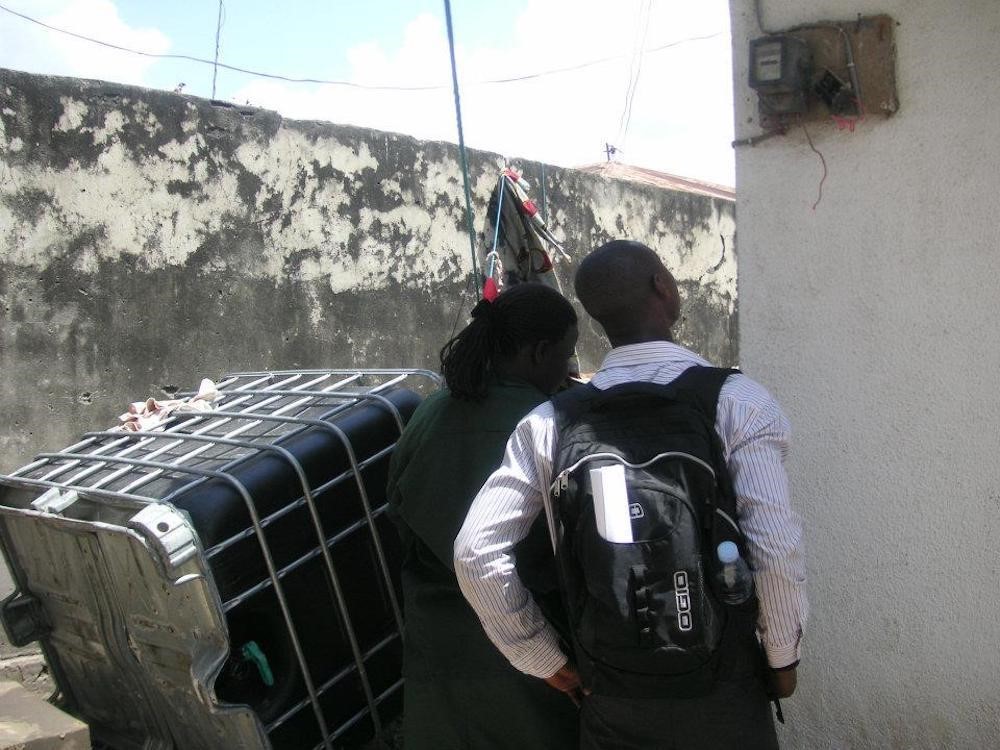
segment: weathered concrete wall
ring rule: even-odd
[[[199,378],[233,370],[322,366],[436,366],[436,355],[465,303],[471,265],[457,148],[451,144],[419,142],[407,136],[315,122],[288,122],[273,112],[214,106],[205,100],[99,82],[42,77],[0,70],[0,470],[13,469],[39,451],[69,445],[83,430],[109,424],[130,400],[194,386]],[[555,231],[577,257],[607,239],[626,235],[652,244],[676,270],[689,301],[681,338],[720,362],[734,362],[736,307],[733,203],[611,180],[568,170],[547,167],[547,199]],[[478,227],[484,224],[486,203],[497,176],[496,155],[472,152],[470,166]],[[594,331],[586,330],[580,347],[584,366],[596,367],[605,345]],[[562,265],[559,273],[569,291],[573,264]],[[540,164],[525,163],[526,174],[537,182]]]
[[[982,75],[1000,67],[1000,4],[993,0],[827,0],[812,3],[770,0],[761,3],[766,26],[777,29],[824,19],[852,19],[858,14],[888,13],[895,19],[900,110],[891,120],[867,119],[852,135],[833,126],[810,125],[810,135],[829,168],[821,203],[812,211],[823,169],[801,130],[737,152],[737,201],[740,223],[740,334],[742,363],[771,387],[788,412],[795,432],[790,467],[794,503],[804,517],[812,614],[804,641],[798,693],[786,704],[782,747],[821,750],[828,748],[973,749],[1000,747],[1000,613],[997,553],[1000,528],[999,398],[1000,330],[995,319],[1000,287],[996,224],[1000,208],[1000,163],[995,142],[1000,115],[1000,90]],[[759,34],[752,0],[732,0],[737,139],[756,132],[755,97],[746,84],[747,40]]]

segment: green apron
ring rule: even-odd
[[[471,503],[486,478],[500,465],[507,440],[520,419],[547,397],[528,384],[497,382],[491,386],[485,401],[473,403],[452,398],[446,390],[432,395],[415,411],[393,455],[388,486],[389,503],[402,540],[404,554],[402,572],[405,620],[404,653],[404,750],[518,750],[576,748],[578,744],[578,714],[570,699],[538,680],[516,671],[488,640],[477,617],[462,596],[453,572],[453,543]],[[533,534],[534,541],[517,549],[518,570],[536,567],[533,557],[550,564],[551,555],[546,534]]]

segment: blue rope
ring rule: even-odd
[[[542,216],[541,217],[543,221],[547,221],[546,203],[545,172],[545,165],[543,162],[541,165],[541,212]]]
[[[471,196],[467,159],[463,132],[458,80],[453,29],[450,5],[450,0],[444,0],[451,66],[459,143],[460,162],[462,167],[468,229],[472,264],[473,282],[475,287],[481,292],[482,286],[478,279],[479,275],[478,271],[475,244],[475,233],[472,213]]]
[[[497,249],[500,224],[503,202],[506,180],[506,176],[501,176],[500,181],[500,188],[494,236],[492,250],[493,256],[490,260],[490,264],[488,272],[488,277],[492,277],[495,266],[496,258],[495,254]]]

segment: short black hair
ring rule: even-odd
[[[643,313],[643,303],[653,292],[653,280],[656,275],[666,270],[661,260],[654,250],[643,244],[632,240],[614,240],[599,247],[581,261],[575,276],[575,288],[578,298],[586,311],[606,329],[629,325],[635,317]]]

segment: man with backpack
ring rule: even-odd
[[[515,667],[582,701],[581,730],[583,748],[691,748],[749,750],[778,747],[769,702],[793,693],[807,607],[801,522],[791,509],[783,462],[788,446],[789,422],[766,389],[740,373],[708,367],[702,358],[672,342],[671,329],[680,316],[677,284],[654,251],[639,243],[619,240],[603,245],[582,261],[574,281],[579,302],[603,327],[613,347],[589,385],[560,394],[524,418],[509,440],[503,465],[485,482],[455,542],[455,568],[460,586],[494,644]],[[554,550],[570,622],[556,632],[518,577],[512,550],[544,512]]]

